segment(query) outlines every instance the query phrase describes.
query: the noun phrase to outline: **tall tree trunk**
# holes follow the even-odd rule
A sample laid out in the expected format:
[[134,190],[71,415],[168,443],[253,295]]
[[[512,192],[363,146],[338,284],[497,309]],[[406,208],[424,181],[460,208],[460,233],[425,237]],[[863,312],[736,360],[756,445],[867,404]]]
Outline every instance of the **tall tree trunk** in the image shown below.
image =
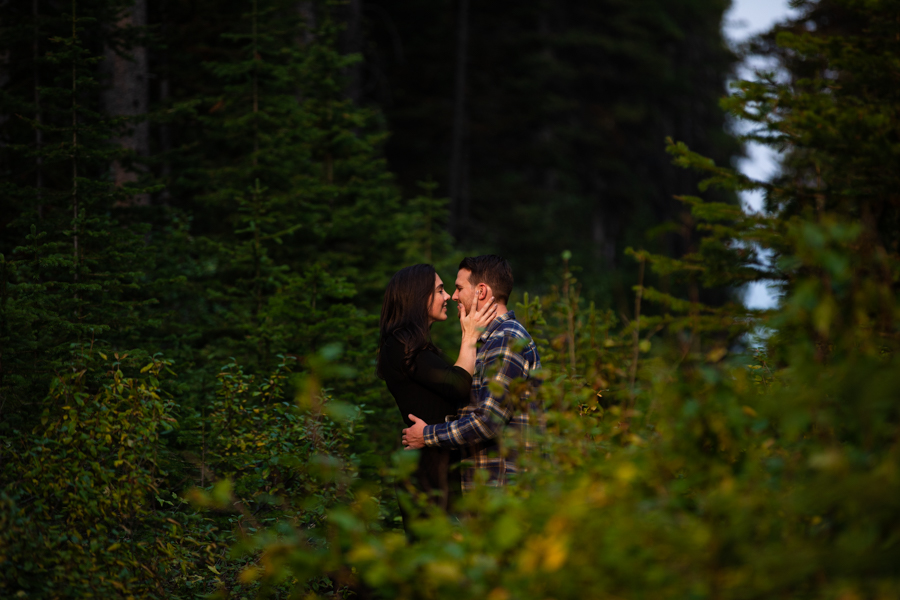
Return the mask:
[[603,202],[604,196],[600,195],[592,213],[592,237],[594,258],[601,261],[611,269],[616,269],[616,247],[618,218],[605,207]]
[[[79,208],[78,185],[78,165],[77,161],[78,151],[78,134],[77,77],[76,57],[72,60],[72,93],[71,116],[72,133],[71,154],[72,180],[73,240],[73,265],[74,283],[78,285],[79,247],[79,235],[78,222]],[[76,10],[75,0],[73,0],[71,17],[72,21],[72,41],[74,47],[77,43]],[[79,298],[76,286],[75,298],[76,304]],[[79,316],[80,317],[80,305],[78,305]]]
[[[303,49],[308,49],[315,41],[315,35],[317,24],[314,0],[301,0],[296,3],[296,9],[301,19],[301,26],[297,29],[298,33],[295,38],[296,45]],[[303,90],[298,87],[296,90],[296,98],[298,103],[303,102]]]
[[258,166],[259,144],[259,76],[258,67],[260,59],[258,44],[258,4],[257,0],[253,0],[252,27],[253,55],[255,59],[251,76],[252,78],[252,101],[253,123],[253,142],[252,163],[254,175],[257,175],[256,167]]
[[[162,178],[167,187],[163,190],[160,196],[160,201],[167,205],[172,197],[168,187],[171,181],[172,173],[172,162],[169,154],[172,149],[172,131],[169,123],[160,123],[158,130],[158,138],[159,148],[163,158],[161,169]],[[165,106],[170,97],[170,65],[168,48],[164,47],[158,54],[158,69],[160,74],[159,93],[159,102]],[[163,40],[168,40],[170,18],[168,10],[169,4],[167,0],[162,0],[161,5],[161,18],[158,16]]]
[[[344,34],[344,52],[350,54],[361,53],[363,49],[362,33],[362,22],[363,0],[348,0],[346,8],[346,28]],[[347,95],[356,105],[360,102],[362,90],[362,66],[360,62],[348,67]]]
[[[12,52],[9,46],[0,50],[0,89],[6,88],[10,81],[10,63],[12,59]],[[10,117],[7,109],[0,113],[0,127],[9,121]],[[4,136],[0,136],[0,147],[4,147],[6,144],[3,138]],[[5,171],[9,170],[7,165],[0,165],[0,166]]]
[[469,0],[458,0],[456,67],[456,75],[454,99],[454,110],[449,181],[449,193],[451,202],[450,219],[450,230],[453,235],[459,237],[468,219],[469,197],[468,174],[468,147],[466,101],[469,20]]
[[43,179],[43,162],[40,154],[43,142],[41,99],[40,94],[40,71],[38,62],[40,50],[39,42],[40,34],[38,22],[39,16],[39,0],[33,0],[33,17],[34,21],[33,38],[33,78],[35,109],[35,150],[37,154],[35,164],[36,175],[35,182],[37,193],[37,209],[38,217],[42,219],[42,197],[44,184]]
[[[110,87],[103,95],[103,101],[106,111],[112,116],[138,117],[147,113],[149,105],[149,74],[147,48],[142,45],[135,45],[127,50],[131,57],[119,55],[113,48],[106,47],[105,56],[105,64],[110,76]],[[149,125],[145,120],[134,124],[130,130],[113,141],[126,149],[133,152],[137,161],[149,155]],[[118,28],[145,27],[147,23],[147,0],[135,0],[133,5],[125,10],[117,24]],[[114,183],[118,186],[137,181],[138,177],[136,170],[116,161],[112,166]],[[148,205],[151,198],[146,194],[140,194],[133,197],[128,204],[135,205]]]
[[315,8],[313,0],[300,0],[297,4],[297,10],[303,21],[303,27],[302,32],[297,42],[303,46],[308,46],[315,41],[315,32],[317,24]]

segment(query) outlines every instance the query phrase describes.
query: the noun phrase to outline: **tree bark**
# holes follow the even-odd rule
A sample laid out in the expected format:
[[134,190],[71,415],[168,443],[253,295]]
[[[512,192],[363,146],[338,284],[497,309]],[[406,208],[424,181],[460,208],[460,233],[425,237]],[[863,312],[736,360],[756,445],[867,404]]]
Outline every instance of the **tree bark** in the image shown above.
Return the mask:
[[612,269],[617,268],[616,259],[617,220],[604,205],[602,201],[603,196],[599,196],[592,215],[592,239],[595,259],[599,260]]
[[[172,149],[172,130],[169,122],[163,122],[158,127],[158,144],[163,157],[161,168],[162,180],[167,187],[161,192],[159,199],[163,205],[168,205],[172,197],[168,187],[171,182],[172,174],[172,161],[169,154]],[[158,54],[158,63],[156,68],[160,76],[159,85],[159,100],[162,105],[166,105],[170,97],[171,79],[169,53],[168,49],[164,47]],[[169,31],[168,26],[170,21],[168,0],[162,0],[161,5],[161,18],[158,16],[162,38],[168,40]]]
[[37,153],[35,164],[36,173],[35,184],[37,191],[37,210],[38,218],[43,218],[42,198],[44,185],[43,180],[43,163],[41,153],[43,143],[42,116],[40,90],[41,85],[39,64],[40,46],[39,41],[40,32],[38,23],[39,17],[39,0],[33,0],[33,16],[34,20],[33,41],[33,78],[35,109],[35,121],[37,125],[34,129],[35,135],[35,149]]
[[[362,33],[362,22],[363,0],[349,0],[346,9],[346,28],[344,34],[344,51],[348,54],[362,53],[363,48]],[[361,100],[362,86],[362,63],[356,63],[348,68],[347,77],[347,96],[357,105]]]
[[[139,43],[127,49],[130,56],[123,56],[110,47],[105,49],[105,67],[108,71],[111,86],[103,93],[103,103],[108,115],[116,117],[139,117],[148,113],[149,103],[149,78],[148,57],[147,48]],[[131,128],[113,141],[125,149],[133,153],[135,159],[140,160],[149,154],[149,126],[145,119],[133,124]],[[146,27],[147,21],[147,0],[135,0],[133,5],[125,9],[117,24],[118,28]],[[112,166],[113,181],[117,187],[138,181],[138,166],[129,166],[120,161],[115,161]],[[150,200],[149,194],[137,194],[128,201],[127,205],[148,205]]]
[[317,25],[316,14],[313,0],[302,0],[297,3],[297,10],[303,21],[303,25],[302,34],[297,41],[303,46],[307,46],[311,44],[315,41],[315,32]]
[[467,144],[468,140],[467,129],[466,98],[469,25],[469,0],[458,0],[456,66],[456,75],[454,99],[454,111],[449,182],[449,194],[451,202],[450,219],[450,230],[453,235],[459,237],[468,219],[469,189],[468,183]]

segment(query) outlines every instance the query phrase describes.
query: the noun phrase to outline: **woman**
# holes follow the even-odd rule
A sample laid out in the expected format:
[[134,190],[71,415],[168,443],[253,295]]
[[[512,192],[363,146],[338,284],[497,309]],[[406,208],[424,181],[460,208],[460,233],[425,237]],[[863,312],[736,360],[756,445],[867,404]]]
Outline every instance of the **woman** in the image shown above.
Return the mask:
[[[447,302],[450,298],[433,266],[424,264],[403,268],[393,276],[386,289],[380,324],[380,340],[377,367],[377,375],[385,381],[407,426],[413,425],[408,416],[411,412],[429,424],[443,423],[447,415],[455,415],[460,407],[468,403],[475,364],[476,344],[482,330],[496,317],[497,305],[491,302],[468,315],[463,304],[459,305],[462,337],[458,361],[453,366],[430,340],[430,327],[434,322],[447,320]],[[449,471],[454,458],[451,451],[438,448],[423,448],[412,483],[432,501],[445,510],[449,510],[454,497],[459,495],[459,470]]]

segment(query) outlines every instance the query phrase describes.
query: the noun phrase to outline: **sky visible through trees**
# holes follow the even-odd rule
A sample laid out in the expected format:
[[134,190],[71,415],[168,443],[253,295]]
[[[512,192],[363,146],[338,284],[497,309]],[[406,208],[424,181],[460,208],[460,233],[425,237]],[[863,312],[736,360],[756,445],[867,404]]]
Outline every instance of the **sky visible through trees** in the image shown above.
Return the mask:
[[[734,0],[723,24],[723,29],[730,42],[736,45],[770,28],[776,23],[793,14],[787,0]],[[745,147],[747,156],[738,162],[738,168],[749,177],[764,181],[769,180],[775,173],[778,168],[778,155],[771,149],[758,144],[748,143]],[[748,306],[756,308],[768,308],[777,304],[777,294],[764,283],[750,285],[745,293],[744,301]],[[741,196],[742,200],[750,210],[760,210],[762,206],[762,196],[757,193],[742,192]],[[738,68],[738,76],[742,78],[753,78],[753,65],[761,63],[748,56]]]

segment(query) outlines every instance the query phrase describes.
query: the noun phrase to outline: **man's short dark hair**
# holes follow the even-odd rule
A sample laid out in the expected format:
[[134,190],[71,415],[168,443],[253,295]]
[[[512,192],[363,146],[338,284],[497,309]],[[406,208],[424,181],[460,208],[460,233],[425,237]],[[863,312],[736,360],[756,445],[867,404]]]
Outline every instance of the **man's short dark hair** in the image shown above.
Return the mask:
[[470,271],[469,280],[472,285],[483,283],[490,287],[496,300],[504,304],[508,302],[513,288],[513,275],[509,262],[503,257],[496,255],[484,255],[464,258],[459,265],[460,270],[465,269]]

